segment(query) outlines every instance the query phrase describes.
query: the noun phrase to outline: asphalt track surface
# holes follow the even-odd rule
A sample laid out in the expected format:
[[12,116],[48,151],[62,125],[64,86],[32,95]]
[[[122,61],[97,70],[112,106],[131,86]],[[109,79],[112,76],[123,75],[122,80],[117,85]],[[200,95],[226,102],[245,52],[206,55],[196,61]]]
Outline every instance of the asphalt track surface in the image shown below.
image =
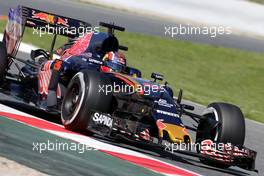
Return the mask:
[[51,151],[43,150],[36,144],[44,142],[57,143],[71,145],[73,141],[56,136],[48,133],[2,117],[0,117],[1,127],[1,131],[0,136],[1,140],[0,145],[1,149],[0,154],[3,156],[41,172],[50,175],[74,175],[78,176],[89,175],[115,175],[124,176],[137,175],[140,173],[145,176],[160,176],[160,175],[142,167],[136,166],[109,155],[107,155],[91,147],[84,150],[83,146],[76,147],[77,150],[53,150]]
[[[135,15],[118,12],[114,12],[116,15],[112,15],[113,11],[99,8],[98,7],[82,5],[78,3],[65,3],[61,4],[61,0],[55,2],[51,1],[45,1],[45,4],[40,1],[34,1],[34,4],[30,4],[33,2],[22,0],[19,4],[24,4],[29,6],[33,6],[65,15],[70,16],[77,18],[79,17],[84,20],[91,22],[93,24],[97,24],[98,20],[105,21],[115,21],[127,27],[130,31],[161,35],[163,35],[163,28],[158,28],[160,24],[157,20],[149,21],[151,19],[145,18],[140,18]],[[259,152],[256,163],[256,168],[260,171],[259,175],[263,175],[264,171],[264,140],[263,135],[264,129],[264,125],[254,122],[247,120],[246,123],[246,131],[247,129],[245,145]],[[188,162],[182,162],[182,160],[174,161],[167,159],[158,158],[166,161],[176,165],[199,173],[203,175],[256,175],[255,173],[242,170],[236,167],[231,168],[226,170],[209,167],[202,164],[196,159],[191,157],[185,157],[181,155],[184,159],[188,159]],[[7,10],[6,10],[9,6],[13,6],[13,7],[17,5],[17,1],[0,1],[0,13],[6,14]],[[55,169],[56,167],[51,169],[53,169],[52,175],[59,175],[61,171]],[[45,161],[44,157],[42,161],[39,157],[39,160],[35,161],[40,167]],[[148,153],[148,151],[140,148],[132,147],[134,150],[138,150],[144,153]],[[246,46],[251,48],[243,48],[246,49],[254,49],[254,45],[250,45],[247,43],[245,43]],[[229,40],[236,43],[238,47],[243,39],[239,38],[239,42],[234,42],[236,40]],[[11,99],[0,93],[1,101],[4,98]],[[82,170],[85,166],[77,166],[76,169]],[[200,112],[203,107],[196,106],[197,110]],[[187,123],[192,123],[188,119],[182,119]],[[18,144],[14,145],[17,149],[22,147]],[[146,25],[153,26],[150,30]],[[26,155],[23,157],[27,158],[28,153],[23,153]],[[12,153],[7,153],[6,156],[12,155]],[[29,159],[23,163],[25,163],[32,159],[28,158]],[[77,162],[68,161],[73,164]],[[259,40],[251,39],[254,41],[258,41]],[[225,46],[229,47],[225,42]],[[7,133],[6,137],[10,137]],[[3,140],[0,140],[1,145]],[[83,14],[90,14],[87,16]],[[134,22],[134,25],[130,24]],[[123,145],[125,147],[129,146]],[[162,31],[158,30],[162,29]],[[16,130],[15,128],[12,130]]]
[[[73,1],[67,0],[33,0],[35,1],[27,0],[14,0],[8,1],[4,0],[0,0],[0,15],[6,15],[10,7],[15,7],[19,4],[45,10],[62,15],[71,17],[83,20],[88,22],[94,25],[98,25],[98,21],[111,22],[126,27],[128,31],[149,34],[163,36],[165,36],[165,26],[174,26],[179,23],[172,21],[168,19],[154,19],[151,17],[142,16],[126,12],[121,12],[117,10],[108,9],[88,4],[76,2],[77,0]],[[264,52],[264,39],[260,40],[260,39],[241,36],[233,35],[218,35],[215,39],[205,35],[178,35],[175,37],[177,39],[201,43],[217,45],[227,47],[236,48],[260,52]]]

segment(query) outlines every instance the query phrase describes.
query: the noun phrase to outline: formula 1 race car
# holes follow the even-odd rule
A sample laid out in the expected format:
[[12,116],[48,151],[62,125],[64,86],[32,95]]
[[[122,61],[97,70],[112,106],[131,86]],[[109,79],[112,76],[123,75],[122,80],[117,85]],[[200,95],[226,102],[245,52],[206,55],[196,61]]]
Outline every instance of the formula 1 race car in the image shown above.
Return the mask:
[[[170,153],[171,148],[167,144],[197,144],[196,150],[177,150],[176,152],[199,157],[202,163],[219,167],[237,166],[249,170],[255,170],[256,152],[244,147],[245,131],[245,122],[243,114],[237,106],[226,103],[212,103],[207,107],[202,115],[194,113],[195,107],[182,103],[182,89],[176,99],[167,82],[162,84],[163,75],[156,73],[151,74],[152,80],[143,79],[139,70],[126,65],[126,58],[119,50],[128,50],[126,46],[121,46],[114,33],[115,29],[124,32],[125,28],[111,24],[101,22],[100,25],[107,28],[108,32],[100,32],[92,31],[83,35],[73,29],[84,28],[91,28],[90,24],[82,21],[45,12],[27,7],[19,6],[15,9],[10,9],[9,17],[3,40],[0,44],[0,74],[1,90],[13,91],[12,96],[37,108],[52,114],[59,114],[65,128],[74,131],[87,131],[113,139],[126,141],[132,144],[148,145],[154,148],[165,150]],[[17,53],[24,31],[26,27],[37,29],[47,30],[54,35],[50,51],[39,49],[31,51],[30,58],[18,58]],[[53,59],[55,41],[58,35],[69,37],[69,42],[57,50],[58,58]],[[198,124],[194,127],[184,125],[181,118],[189,118]],[[195,131],[196,135],[195,142],[187,130]],[[12,67],[18,68],[18,74],[13,74]]]

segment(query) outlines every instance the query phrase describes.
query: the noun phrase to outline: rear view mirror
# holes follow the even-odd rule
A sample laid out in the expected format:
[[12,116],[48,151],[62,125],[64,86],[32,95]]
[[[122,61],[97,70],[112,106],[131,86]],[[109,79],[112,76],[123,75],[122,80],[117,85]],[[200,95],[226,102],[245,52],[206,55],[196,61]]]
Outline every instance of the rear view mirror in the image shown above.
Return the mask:
[[153,77],[154,81],[155,83],[157,79],[158,80],[162,81],[164,78],[164,76],[158,73],[152,73],[151,76],[152,79]]
[[126,72],[129,76],[130,75],[134,77],[141,78],[142,76],[141,71],[135,68],[130,67],[126,67]]

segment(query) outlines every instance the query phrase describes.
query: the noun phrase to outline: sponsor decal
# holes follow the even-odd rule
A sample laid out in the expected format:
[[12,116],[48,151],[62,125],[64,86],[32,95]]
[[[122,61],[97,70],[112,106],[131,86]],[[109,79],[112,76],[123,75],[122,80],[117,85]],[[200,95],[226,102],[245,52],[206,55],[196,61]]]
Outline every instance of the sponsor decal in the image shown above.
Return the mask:
[[34,10],[32,10],[32,18],[39,19],[48,23],[54,24],[54,15],[46,14],[48,13],[40,12],[36,13],[36,11]]
[[163,99],[159,99],[158,101],[156,100],[153,102],[158,103],[158,105],[170,108],[174,106],[174,105],[167,102],[167,100]]
[[[39,19],[48,23],[54,24],[55,22],[55,16],[44,12],[38,12],[38,13],[34,10],[32,10],[32,18]],[[58,25],[60,25],[64,26],[69,27],[68,20],[67,18],[58,17],[57,22]]]
[[157,113],[170,116],[179,118],[179,115],[178,114],[165,111],[161,110],[156,110]]
[[68,19],[66,18],[64,19],[60,17],[58,17],[57,25],[58,23],[58,25],[62,25],[68,27],[69,27],[68,23]]
[[89,62],[101,65],[103,64],[103,62],[92,58],[89,58]]
[[110,116],[103,114],[101,114],[97,112],[95,113],[94,114],[92,118],[93,121],[100,124],[110,127],[112,127],[113,121],[113,120]]

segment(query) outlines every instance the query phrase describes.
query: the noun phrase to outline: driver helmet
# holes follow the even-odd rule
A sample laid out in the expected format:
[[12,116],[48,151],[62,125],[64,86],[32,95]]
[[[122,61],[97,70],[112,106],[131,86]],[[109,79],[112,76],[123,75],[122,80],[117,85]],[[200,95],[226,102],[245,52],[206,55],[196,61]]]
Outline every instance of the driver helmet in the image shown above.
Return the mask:
[[117,72],[122,73],[120,72],[125,72],[126,65],[126,61],[125,56],[123,53],[119,52],[115,52],[111,51],[111,52],[106,53],[104,57],[103,58],[104,66],[101,67],[101,70],[105,72]]

